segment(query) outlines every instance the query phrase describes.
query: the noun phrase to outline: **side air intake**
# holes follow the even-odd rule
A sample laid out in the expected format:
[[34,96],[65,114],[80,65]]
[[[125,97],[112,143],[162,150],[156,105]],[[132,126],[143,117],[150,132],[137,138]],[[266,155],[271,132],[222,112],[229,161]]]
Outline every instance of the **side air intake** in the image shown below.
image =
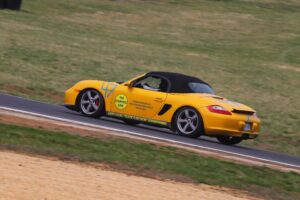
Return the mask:
[[172,106],[169,104],[165,104],[161,110],[158,114],[160,116],[166,113]]

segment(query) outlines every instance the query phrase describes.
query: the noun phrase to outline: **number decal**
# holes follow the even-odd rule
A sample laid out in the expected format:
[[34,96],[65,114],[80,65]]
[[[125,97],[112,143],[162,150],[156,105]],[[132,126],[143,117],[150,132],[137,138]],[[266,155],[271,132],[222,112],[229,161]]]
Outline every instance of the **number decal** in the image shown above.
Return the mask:
[[119,85],[112,83],[107,83],[103,82],[101,88],[102,91],[104,91],[104,97],[107,98],[112,94],[117,87]]

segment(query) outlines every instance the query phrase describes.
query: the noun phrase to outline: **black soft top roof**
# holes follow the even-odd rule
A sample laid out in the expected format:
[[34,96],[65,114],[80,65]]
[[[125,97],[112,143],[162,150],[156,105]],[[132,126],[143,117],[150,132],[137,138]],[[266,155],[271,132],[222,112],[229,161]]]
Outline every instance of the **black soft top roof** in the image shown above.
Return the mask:
[[189,76],[183,74],[170,72],[150,72],[145,75],[161,77],[166,78],[170,85],[169,90],[168,92],[175,93],[188,93],[192,92],[190,88],[188,87],[188,83],[192,82],[203,83],[207,85],[210,85],[200,79],[195,77]]

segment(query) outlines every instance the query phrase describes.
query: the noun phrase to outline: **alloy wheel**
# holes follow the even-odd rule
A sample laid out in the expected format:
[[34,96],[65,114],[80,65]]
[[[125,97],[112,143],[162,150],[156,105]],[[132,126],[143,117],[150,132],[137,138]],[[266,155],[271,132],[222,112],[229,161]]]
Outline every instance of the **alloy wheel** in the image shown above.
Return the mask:
[[99,93],[97,91],[93,90],[87,90],[82,94],[80,104],[82,112],[87,115],[91,115],[95,114],[98,110],[99,109],[101,100],[99,99],[101,98]]
[[177,122],[177,126],[181,133],[188,135],[196,131],[197,127],[198,127],[199,119],[198,115],[195,111],[195,110],[187,108],[188,109],[184,109],[178,116]]

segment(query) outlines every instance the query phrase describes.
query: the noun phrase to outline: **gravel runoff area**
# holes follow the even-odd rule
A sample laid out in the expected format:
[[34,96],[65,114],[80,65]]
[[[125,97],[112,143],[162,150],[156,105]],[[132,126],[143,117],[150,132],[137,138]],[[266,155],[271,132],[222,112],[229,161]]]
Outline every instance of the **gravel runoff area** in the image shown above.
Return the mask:
[[37,199],[42,200],[66,200],[73,199],[94,200],[99,199],[104,200],[125,199],[129,200],[140,199],[146,200],[150,199],[157,200],[171,199],[173,200],[180,199],[199,200],[203,199],[208,200],[224,199],[229,200],[258,200],[258,199],[236,190],[229,189],[220,187],[210,186],[204,184],[196,185],[189,183],[182,183],[166,180],[164,181],[122,173],[110,170],[100,166],[96,167],[78,163],[63,161],[52,158],[20,154],[6,151],[0,151],[0,194],[1,200],[14,200],[18,199],[27,200],[33,200]]

